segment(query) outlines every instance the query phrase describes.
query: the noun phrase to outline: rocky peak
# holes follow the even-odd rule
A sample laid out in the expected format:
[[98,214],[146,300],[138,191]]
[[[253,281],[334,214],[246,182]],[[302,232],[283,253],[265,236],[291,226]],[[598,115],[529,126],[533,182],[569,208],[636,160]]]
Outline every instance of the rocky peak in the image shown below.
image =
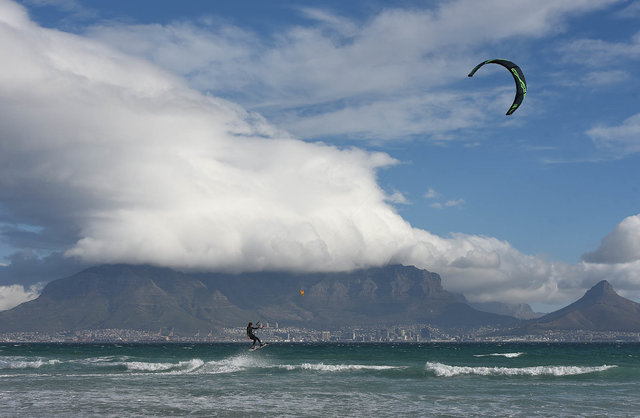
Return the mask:
[[605,280],[602,280],[586,292],[583,299],[594,302],[600,300],[619,296],[609,282]]

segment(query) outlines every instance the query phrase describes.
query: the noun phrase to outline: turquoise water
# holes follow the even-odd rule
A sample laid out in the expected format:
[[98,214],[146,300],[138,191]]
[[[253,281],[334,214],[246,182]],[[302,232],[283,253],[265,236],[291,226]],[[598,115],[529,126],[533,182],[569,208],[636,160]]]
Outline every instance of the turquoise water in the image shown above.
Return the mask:
[[0,416],[247,416],[251,415],[290,416],[640,416],[640,344],[630,344],[274,344],[254,352],[247,351],[249,344],[0,344]]

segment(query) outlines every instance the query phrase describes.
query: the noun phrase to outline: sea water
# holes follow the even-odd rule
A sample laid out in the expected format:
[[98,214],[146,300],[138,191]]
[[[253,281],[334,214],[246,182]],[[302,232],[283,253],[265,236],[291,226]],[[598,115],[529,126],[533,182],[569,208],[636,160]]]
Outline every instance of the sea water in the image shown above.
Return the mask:
[[640,344],[271,344],[261,350],[248,352],[249,344],[8,344],[0,344],[0,416],[7,416],[224,416],[394,416],[640,416]]

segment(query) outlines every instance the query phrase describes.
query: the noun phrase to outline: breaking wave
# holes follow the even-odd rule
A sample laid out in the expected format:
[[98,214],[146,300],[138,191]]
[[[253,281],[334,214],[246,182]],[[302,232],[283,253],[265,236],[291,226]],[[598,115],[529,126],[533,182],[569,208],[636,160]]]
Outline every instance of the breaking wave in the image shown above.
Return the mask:
[[618,366],[615,365],[606,365],[589,367],[585,366],[538,366],[517,368],[501,367],[481,367],[459,366],[453,366],[435,362],[427,362],[425,366],[426,371],[431,372],[437,376],[448,377],[463,375],[503,376],[570,376],[601,372]]
[[399,369],[403,367],[377,365],[369,365],[347,364],[334,364],[336,365],[320,363],[313,364],[311,363],[304,363],[300,365],[282,365],[281,368],[288,370],[305,370],[329,372],[338,372],[360,370],[388,370]]
[[520,352],[515,352],[513,353],[499,353],[483,354],[479,354],[473,356],[475,357],[499,357],[512,358],[516,358],[526,353]]
[[236,356],[224,360],[208,362],[200,371],[204,373],[210,373],[214,374],[239,372],[250,369],[277,369],[287,371],[306,371],[329,372],[340,372],[369,370],[378,371],[382,370],[401,369],[405,367],[399,367],[379,365],[343,364],[310,363],[294,364],[274,364],[265,360],[259,360],[252,357],[244,356]]
[[205,364],[201,359],[193,359],[188,361],[181,361],[177,363],[161,363],[139,362],[130,362],[122,363],[126,366],[127,370],[134,371],[157,372],[179,372],[188,373],[200,368]]
[[53,365],[60,364],[62,361],[55,359],[44,360],[40,359],[28,361],[15,359],[10,359],[8,360],[0,360],[0,369],[28,369],[39,368],[45,366],[49,366]]
[[220,360],[207,362],[205,366],[201,370],[203,373],[220,374],[240,372],[255,367],[264,367],[268,364],[261,360],[245,355],[239,355]]
[[126,367],[128,371],[143,372],[154,372],[162,374],[186,374],[190,373],[207,374],[224,374],[240,372],[254,368],[264,368],[273,367],[264,361],[244,355],[239,355],[223,359],[210,361],[206,362],[200,359],[196,358],[186,361],[181,361],[177,363],[128,362],[120,363]]

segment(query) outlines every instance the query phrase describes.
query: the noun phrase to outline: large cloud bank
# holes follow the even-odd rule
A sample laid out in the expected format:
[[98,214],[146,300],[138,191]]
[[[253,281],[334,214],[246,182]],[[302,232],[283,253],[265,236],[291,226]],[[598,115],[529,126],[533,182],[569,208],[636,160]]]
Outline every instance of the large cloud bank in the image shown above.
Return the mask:
[[203,95],[188,88],[169,75],[148,64],[78,37],[35,27],[17,7],[5,4],[0,47],[10,59],[1,68],[2,198],[11,214],[29,225],[64,224],[68,230],[77,230],[80,238],[66,254],[98,262],[148,262],[177,267],[195,267],[231,270],[292,269],[303,270],[336,270],[389,262],[390,248],[408,245],[402,242],[411,229],[385,202],[384,192],[376,185],[375,170],[395,162],[387,155],[307,143],[284,136],[259,118],[228,102]]
[[[334,271],[396,263],[411,264],[443,274],[446,289],[462,292],[471,299],[533,302],[543,300],[551,303],[581,294],[585,277],[619,277],[631,296],[638,295],[638,259],[628,256],[614,267],[602,262],[608,248],[628,236],[614,231],[601,248],[574,267],[523,254],[506,242],[494,238],[459,234],[444,238],[411,226],[397,213],[375,178],[377,171],[397,164],[389,155],[301,141],[272,127],[267,121],[233,103],[200,93],[179,78],[155,65],[85,37],[39,27],[14,3],[0,0],[0,46],[4,61],[0,68],[0,212],[10,225],[22,225],[29,234],[5,233],[5,239],[30,239],[65,249],[65,255],[90,263],[147,263],[183,269],[239,271],[275,270]],[[5,286],[0,292],[16,294],[16,289]],[[26,299],[34,290],[25,290]]]

